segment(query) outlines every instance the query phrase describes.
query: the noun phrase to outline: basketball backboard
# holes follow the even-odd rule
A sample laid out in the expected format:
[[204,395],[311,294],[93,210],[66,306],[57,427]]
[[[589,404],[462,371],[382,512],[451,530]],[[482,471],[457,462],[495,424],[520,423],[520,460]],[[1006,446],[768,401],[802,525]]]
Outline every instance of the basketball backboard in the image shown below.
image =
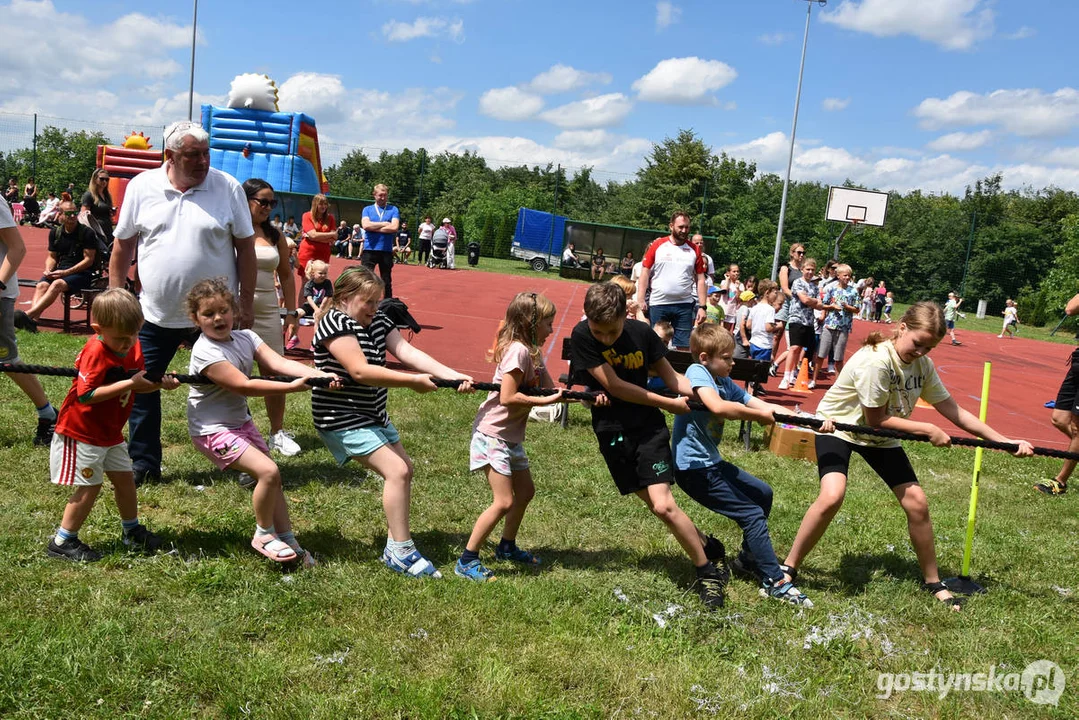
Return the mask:
[[830,186],[826,215],[827,220],[849,223],[853,222],[864,225],[879,227],[883,227],[885,219],[889,197],[888,193],[863,190],[839,186]]

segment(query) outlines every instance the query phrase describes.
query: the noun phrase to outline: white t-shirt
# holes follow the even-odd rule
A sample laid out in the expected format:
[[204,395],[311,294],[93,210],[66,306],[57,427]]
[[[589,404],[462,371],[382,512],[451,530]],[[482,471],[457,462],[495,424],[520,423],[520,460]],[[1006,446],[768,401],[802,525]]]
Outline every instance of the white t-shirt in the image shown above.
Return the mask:
[[238,277],[233,238],[249,238],[254,234],[248,202],[240,184],[231,176],[211,167],[204,183],[182,193],[170,184],[164,167],[140,173],[128,184],[114,236],[137,239],[138,272],[142,286],[140,299],[146,321],[168,328],[183,328],[192,326],[185,305],[186,294],[196,283],[209,277],[224,276],[232,289],[237,287]]
[[[741,328],[752,309],[749,305],[743,304],[737,308],[735,317],[733,333],[737,344],[741,344]],[[751,336],[749,332],[747,332],[747,337]]]
[[[187,410],[189,435],[195,437],[240,427],[251,419],[246,397],[211,383],[203,385],[190,384]],[[255,350],[264,342],[252,330],[237,330],[232,332],[230,341],[215,341],[202,334],[193,345],[188,371],[195,375],[217,362],[228,362],[250,377],[254,360]]]
[[728,316],[732,315],[738,306],[738,299],[740,295],[745,289],[744,285],[740,280],[732,283],[725,278],[719,286],[722,291],[720,299],[720,303],[725,312]]
[[1004,314],[1004,320],[1005,324],[1017,323],[1017,308],[1013,306],[1005,307]]
[[699,300],[697,292],[697,275],[706,273],[706,265],[698,246],[688,242],[678,245],[669,236],[655,240],[648,248],[642,260],[645,269],[650,270],[650,295],[647,303],[652,306],[657,306],[694,303]]
[[633,267],[631,271],[630,280],[635,283],[636,283],[643,271],[643,262],[639,260]]
[[430,240],[436,227],[431,223],[425,223],[420,223],[418,230],[420,240]]
[[[939,378],[932,360],[924,355],[908,365],[901,361],[891,341],[885,341],[873,346],[863,346],[847,361],[834,385],[828,390],[817,409],[817,415],[843,423],[865,425],[864,407],[876,408],[886,406],[888,415],[905,419],[911,415],[918,399],[921,398],[933,406],[948,399],[950,395]],[[835,436],[858,445],[881,447],[900,447],[900,441],[895,439],[851,434],[837,431]]]
[[750,341],[751,345],[763,348],[771,348],[774,335],[768,331],[766,326],[775,322],[775,309],[771,304],[761,301],[750,310],[749,318],[751,326]]
[[[0,201],[0,229],[11,228],[18,228],[10,209],[6,202]],[[18,277],[14,272],[11,277],[6,283],[7,287],[0,295],[3,298],[17,298],[19,294]],[[8,253],[8,249],[5,243],[0,242],[0,263],[2,263]]]

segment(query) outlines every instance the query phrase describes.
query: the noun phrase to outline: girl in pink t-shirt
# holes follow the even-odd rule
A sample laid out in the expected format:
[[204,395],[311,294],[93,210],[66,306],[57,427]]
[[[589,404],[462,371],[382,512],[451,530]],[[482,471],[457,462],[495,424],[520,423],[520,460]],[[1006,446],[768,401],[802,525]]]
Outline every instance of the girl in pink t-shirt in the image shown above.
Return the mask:
[[470,450],[470,471],[485,469],[493,494],[493,502],[477,519],[464,551],[455,566],[455,575],[478,582],[494,581],[495,575],[479,561],[479,550],[500,520],[505,517],[503,533],[495,553],[497,559],[514,561],[528,565],[539,565],[540,559],[516,546],[516,536],[525,511],[535,492],[528,459],[523,447],[526,425],[530,408],[561,402],[561,392],[545,396],[531,396],[520,392],[523,388],[554,387],[540,355],[543,344],[552,332],[555,307],[543,294],[519,293],[510,303],[490,359],[498,363],[493,382],[502,384],[500,392],[491,392],[480,407],[474,424]]

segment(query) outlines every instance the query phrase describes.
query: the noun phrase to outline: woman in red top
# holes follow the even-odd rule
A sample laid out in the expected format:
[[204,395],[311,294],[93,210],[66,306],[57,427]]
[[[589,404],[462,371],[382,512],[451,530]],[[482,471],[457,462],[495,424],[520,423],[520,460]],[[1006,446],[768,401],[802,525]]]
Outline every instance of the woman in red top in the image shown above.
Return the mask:
[[316,259],[329,263],[332,246],[337,237],[335,217],[329,212],[329,202],[324,194],[316,194],[312,199],[311,210],[302,215],[302,239],[298,253],[298,259],[296,270],[299,280],[297,284],[299,291],[297,305],[303,303],[302,289],[306,279],[305,270],[309,261]]

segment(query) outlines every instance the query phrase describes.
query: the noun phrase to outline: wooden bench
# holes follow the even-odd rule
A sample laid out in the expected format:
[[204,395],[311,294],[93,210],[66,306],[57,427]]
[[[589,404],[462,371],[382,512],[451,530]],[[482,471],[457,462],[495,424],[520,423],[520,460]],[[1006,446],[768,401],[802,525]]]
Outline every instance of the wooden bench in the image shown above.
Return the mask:
[[[769,379],[770,362],[736,357],[729,378],[737,382],[744,382],[746,388],[756,397]],[[665,356],[675,371],[682,374],[696,361],[689,351],[672,350]],[[558,381],[568,388],[573,387],[572,348],[571,338],[567,337],[562,340],[561,359],[571,363],[568,373],[560,375]],[[752,423],[748,421],[740,421],[739,436],[743,437],[746,450],[750,449]],[[568,406],[564,403],[561,423],[563,428],[568,427]]]
[[[63,308],[62,328],[65,333],[71,333],[73,326],[71,315],[73,310],[86,312],[82,323],[87,331],[92,331],[91,324],[91,312],[93,301],[105,288],[88,288],[76,293],[65,291],[60,298]],[[20,287],[36,288],[39,281],[20,278],[18,283]]]

